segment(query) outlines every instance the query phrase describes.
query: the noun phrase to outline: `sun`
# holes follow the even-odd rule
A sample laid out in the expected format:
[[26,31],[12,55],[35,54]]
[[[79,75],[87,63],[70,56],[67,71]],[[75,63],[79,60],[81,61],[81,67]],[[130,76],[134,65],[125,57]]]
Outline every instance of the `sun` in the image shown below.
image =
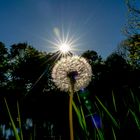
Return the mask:
[[53,37],[51,40],[47,39],[44,40],[48,42],[52,52],[54,53],[54,54],[53,58],[54,57],[56,56],[57,58],[56,59],[60,57],[63,57],[71,55],[78,55],[76,54],[82,51],[81,48],[78,47],[82,45],[81,40],[81,36],[77,36],[76,34],[71,34],[70,30],[68,30],[64,31],[63,27],[61,31],[59,28],[55,27],[53,30],[53,32],[55,36],[51,36]]
[[65,54],[71,51],[71,47],[70,44],[66,43],[63,43],[59,45],[59,50],[64,54]]

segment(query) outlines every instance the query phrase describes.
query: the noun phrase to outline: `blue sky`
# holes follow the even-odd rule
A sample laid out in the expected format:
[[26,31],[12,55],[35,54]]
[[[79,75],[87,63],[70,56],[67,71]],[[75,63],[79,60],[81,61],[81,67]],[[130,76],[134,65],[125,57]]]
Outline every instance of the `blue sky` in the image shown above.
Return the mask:
[[75,44],[79,51],[81,53],[87,50],[94,50],[100,55],[104,58],[106,57],[114,51],[121,40],[125,38],[121,31],[126,22],[126,15],[127,11],[124,0],[0,0],[0,40],[8,47],[15,43],[26,42],[39,50],[41,50],[49,52],[53,51],[52,43],[51,45],[47,40],[54,41],[56,37],[54,30],[57,29],[61,35],[63,32],[65,37],[69,31],[69,37],[72,37],[77,40]]

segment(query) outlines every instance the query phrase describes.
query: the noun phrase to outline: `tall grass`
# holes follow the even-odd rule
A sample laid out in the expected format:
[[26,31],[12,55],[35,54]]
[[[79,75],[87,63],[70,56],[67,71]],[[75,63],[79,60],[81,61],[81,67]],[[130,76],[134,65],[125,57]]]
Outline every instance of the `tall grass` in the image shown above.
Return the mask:
[[[78,119],[77,120],[79,123],[78,127],[80,127],[80,132],[76,133],[72,134],[76,140],[79,140],[80,134],[81,132],[84,136],[84,140],[104,140],[112,138],[110,139],[116,140],[120,138],[123,131],[127,131],[127,125],[132,124],[135,130],[139,132],[140,134],[140,117],[139,119],[140,113],[140,105],[139,98],[134,94],[135,93],[131,90],[130,89],[126,96],[122,97],[121,106],[122,106],[126,109],[125,110],[122,117],[120,106],[120,98],[117,98],[118,95],[113,91],[110,95],[110,101],[108,102],[104,100],[100,97],[96,95],[93,101],[91,101],[90,97],[87,96],[86,93],[81,96],[77,93],[73,94],[76,98],[76,102],[71,96],[70,104],[73,108]],[[20,133],[18,133],[17,128],[16,126],[6,99],[4,97],[5,104],[13,130],[14,134],[16,140],[23,140],[22,127],[22,122],[20,114],[19,105],[17,102],[18,121],[19,123],[18,127],[20,128]],[[98,114],[98,117],[99,115],[101,121],[101,125],[99,126],[94,114]],[[70,114],[72,115],[72,108],[70,110]],[[90,124],[88,121],[89,117],[90,119]],[[73,124],[73,120],[69,120],[72,122]],[[71,128],[74,129],[76,128]],[[70,118],[71,119],[72,116]]]
[[[110,100],[112,97],[112,101],[107,102],[102,100],[97,96],[95,96],[94,101],[92,104],[88,105],[84,102],[80,103],[80,107],[83,108],[85,106],[88,111],[88,115],[86,116],[90,116],[95,127],[92,127],[92,131],[91,129],[90,131],[91,127],[89,129],[89,124],[87,124],[85,114],[82,109],[82,113],[80,110],[78,107],[77,108],[74,102],[73,105],[73,106],[78,117],[78,119],[79,123],[82,128],[83,131],[86,131],[91,133],[93,134],[89,134],[88,138],[91,139],[103,140],[108,139],[109,134],[114,140],[115,140],[119,139],[121,136],[123,131],[127,131],[127,125],[126,128],[124,127],[126,124],[129,125],[129,123],[133,124],[136,130],[137,129],[140,133],[140,118],[138,117],[140,114],[140,105],[139,98],[134,94],[132,90],[130,90],[127,94],[127,96],[123,97],[121,103],[120,100],[122,98],[116,98],[117,94],[116,96],[113,90],[111,96]],[[96,120],[94,118],[94,113],[98,113],[101,118],[103,125],[102,123],[102,127],[98,127],[97,124]],[[120,109],[120,103],[126,111],[122,112],[120,111],[123,111],[121,107]],[[88,98],[85,99],[89,101],[87,102],[90,102],[90,99]],[[131,132],[130,136],[131,135],[136,135]],[[124,114],[122,116],[121,112],[122,113]],[[84,116],[82,115],[83,113],[84,115]],[[124,118],[124,122],[123,120]]]

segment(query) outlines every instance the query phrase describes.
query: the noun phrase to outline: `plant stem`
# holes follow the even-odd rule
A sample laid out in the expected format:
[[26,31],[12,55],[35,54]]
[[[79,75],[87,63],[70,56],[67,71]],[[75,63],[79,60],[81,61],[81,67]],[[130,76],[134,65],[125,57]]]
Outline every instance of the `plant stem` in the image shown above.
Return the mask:
[[74,140],[73,129],[73,122],[72,109],[72,105],[73,95],[71,94],[69,98],[69,119],[70,133],[70,140]]
[[74,91],[74,87],[71,81],[70,93],[69,98],[69,120],[70,134],[70,140],[74,140],[73,127],[73,121],[72,108],[73,97]]

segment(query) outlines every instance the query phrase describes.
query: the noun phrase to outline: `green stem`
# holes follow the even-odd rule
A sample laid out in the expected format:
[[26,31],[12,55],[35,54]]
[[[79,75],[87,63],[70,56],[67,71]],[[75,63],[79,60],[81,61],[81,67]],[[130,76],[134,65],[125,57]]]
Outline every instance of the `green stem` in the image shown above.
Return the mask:
[[69,120],[70,134],[70,140],[74,140],[73,127],[73,122],[72,109],[72,108],[73,94],[70,94],[69,101]]
[[69,101],[69,121],[70,135],[70,140],[74,140],[73,126],[73,120],[72,107],[73,98],[74,90],[74,86],[73,82],[69,82],[71,83],[70,88]]

